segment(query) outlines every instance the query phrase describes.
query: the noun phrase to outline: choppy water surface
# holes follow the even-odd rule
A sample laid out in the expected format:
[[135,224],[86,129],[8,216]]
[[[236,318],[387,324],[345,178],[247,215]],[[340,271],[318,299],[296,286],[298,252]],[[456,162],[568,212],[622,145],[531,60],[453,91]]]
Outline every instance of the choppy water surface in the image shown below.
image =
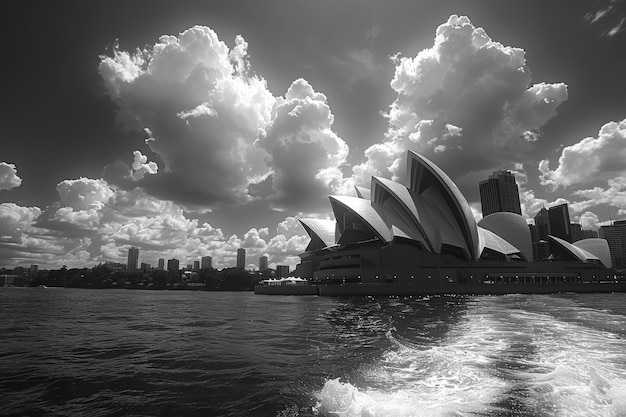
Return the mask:
[[248,293],[17,288],[0,288],[0,415],[161,416],[626,416],[626,294],[511,295],[507,296],[407,298],[336,298],[265,296]]

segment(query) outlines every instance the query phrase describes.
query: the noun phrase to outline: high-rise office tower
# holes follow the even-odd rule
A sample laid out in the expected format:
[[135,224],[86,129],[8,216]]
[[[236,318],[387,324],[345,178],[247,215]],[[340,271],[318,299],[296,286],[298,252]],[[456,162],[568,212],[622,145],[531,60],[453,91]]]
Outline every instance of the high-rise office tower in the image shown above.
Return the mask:
[[548,216],[548,210],[544,207],[535,215],[534,219],[537,232],[537,241],[547,241],[547,237],[550,233],[550,226]]
[[200,270],[200,261],[196,260],[194,261],[193,262],[193,270],[196,271]]
[[567,203],[566,203],[548,208],[548,217],[550,234],[571,243],[572,239],[570,227],[571,222]]
[[268,269],[268,257],[266,256],[260,256],[259,259],[259,271],[264,271]]
[[533,259],[536,261],[547,259],[549,257],[548,236],[550,233],[550,226],[548,216],[548,210],[543,206],[534,218],[535,223],[531,229],[531,233],[533,249]]
[[572,223],[570,224],[571,242],[573,243],[582,239],[582,226],[578,223]]
[[245,263],[245,254],[246,252],[244,248],[239,248],[237,251],[237,262],[236,267],[240,269],[245,269],[246,264]]
[[484,180],[479,183],[479,188],[483,217],[496,212],[513,212],[521,215],[521,206],[519,196],[519,190],[514,175],[509,171],[500,170],[492,173],[487,180]]
[[210,256],[203,256],[201,259],[201,268],[204,269],[211,269],[212,267],[212,257]]
[[612,267],[618,269],[626,268],[626,220],[621,220],[619,221],[614,221],[612,225],[601,226],[599,233],[599,237],[606,239],[608,243],[611,256]]
[[139,250],[138,248],[132,247],[128,250],[127,271],[129,272],[133,272],[137,271],[138,262]]
[[169,259],[167,262],[167,268],[168,272],[172,272],[176,273],[179,272],[180,266],[180,261],[174,258],[173,259]]
[[570,225],[571,241],[572,243],[576,242],[580,240],[591,238],[598,238],[598,232],[593,230],[583,230],[581,224],[577,223],[571,223]]
[[276,268],[276,279],[279,279],[288,277],[289,275],[290,270],[288,265],[277,265]]
[[164,270],[165,268],[165,262],[164,258],[159,258],[158,261],[158,269],[160,270]]

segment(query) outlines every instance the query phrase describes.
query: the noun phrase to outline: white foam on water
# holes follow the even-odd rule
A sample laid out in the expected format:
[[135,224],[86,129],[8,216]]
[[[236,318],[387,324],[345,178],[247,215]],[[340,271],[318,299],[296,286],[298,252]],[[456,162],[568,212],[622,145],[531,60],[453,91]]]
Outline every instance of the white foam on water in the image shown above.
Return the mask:
[[[626,318],[600,310],[580,308],[574,303],[568,306],[564,300],[536,298],[495,297],[481,299],[469,306],[466,317],[451,328],[445,340],[436,342],[411,342],[392,331],[387,334],[394,347],[383,353],[377,363],[366,365],[348,381],[329,379],[317,395],[318,404],[314,411],[322,415],[361,416],[431,416],[492,415],[512,405],[525,415],[576,417],[581,416],[626,417],[626,338],[609,330],[626,326]],[[612,323],[609,327],[601,325],[608,322]]]
[[[528,330],[533,332],[536,355],[537,371],[520,372],[519,377],[527,382],[535,409],[553,416],[626,416],[626,339],[613,333],[596,329],[573,322],[561,321],[548,315],[524,314]],[[592,312],[597,321],[603,319],[597,310]],[[576,314],[585,314],[579,310]]]
[[493,375],[491,368],[494,359],[508,348],[505,332],[498,329],[498,324],[487,315],[469,315],[467,320],[460,323],[451,331],[448,338],[435,347],[409,343],[392,333],[388,336],[396,347],[384,353],[378,364],[363,369],[362,374],[355,378],[363,381],[351,383],[335,379],[328,380],[318,395],[319,403],[315,411],[324,415],[359,416],[447,416],[468,413],[487,413],[495,409],[494,405],[507,389],[508,382]]

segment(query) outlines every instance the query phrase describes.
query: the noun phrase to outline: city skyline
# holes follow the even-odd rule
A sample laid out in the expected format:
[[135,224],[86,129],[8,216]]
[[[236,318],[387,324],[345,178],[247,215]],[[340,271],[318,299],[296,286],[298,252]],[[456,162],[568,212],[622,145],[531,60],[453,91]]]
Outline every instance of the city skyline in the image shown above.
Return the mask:
[[[482,217],[478,184],[496,170],[511,170],[518,182],[522,214],[530,221],[542,208],[567,203],[572,221],[589,230],[626,216],[626,106],[621,93],[626,90],[626,59],[620,52],[626,44],[623,1],[575,4],[561,0],[546,4],[536,1],[503,4],[482,1],[422,2],[256,2],[182,2],[175,5],[141,2],[86,6],[72,1],[23,10],[4,28],[6,37],[18,32],[24,35],[8,47],[13,58],[7,95],[13,106],[4,114],[4,138],[0,160],[0,267],[37,265],[41,268],[80,267],[107,261],[125,262],[131,247],[139,248],[141,261],[156,265],[159,259],[179,259],[183,266],[210,255],[216,269],[236,265],[237,249],[244,248],[249,260],[268,257],[268,266],[295,265],[310,240],[297,218],[332,219],[327,195],[354,195],[354,186],[369,188],[370,175],[402,181],[406,150],[416,151],[443,167],[467,198],[476,217]],[[42,49],[42,34],[59,46]]]

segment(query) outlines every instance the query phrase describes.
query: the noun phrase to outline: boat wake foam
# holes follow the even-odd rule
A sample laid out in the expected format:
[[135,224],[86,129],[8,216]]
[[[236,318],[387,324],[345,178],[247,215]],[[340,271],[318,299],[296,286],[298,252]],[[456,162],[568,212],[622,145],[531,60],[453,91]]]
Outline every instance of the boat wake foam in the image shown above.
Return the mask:
[[314,410],[318,415],[365,416],[430,416],[493,415],[514,409],[524,415],[577,416],[626,416],[626,339],[614,333],[584,325],[580,321],[568,321],[556,307],[534,305],[535,310],[529,311],[498,299],[499,305],[489,300],[470,309],[466,317],[451,330],[446,338],[430,346],[409,341],[391,330],[387,335],[393,347],[384,352],[375,364],[365,365],[348,381],[337,378],[327,380],[317,396],[318,403]]

